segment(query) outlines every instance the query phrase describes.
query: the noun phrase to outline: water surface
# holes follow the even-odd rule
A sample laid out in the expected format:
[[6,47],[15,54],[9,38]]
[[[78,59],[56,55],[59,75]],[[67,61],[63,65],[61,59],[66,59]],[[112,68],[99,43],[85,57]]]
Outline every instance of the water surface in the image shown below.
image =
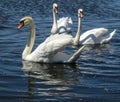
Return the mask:
[[[0,102],[41,102],[48,101],[55,102],[60,101],[75,102],[79,101],[84,102],[120,102],[120,41],[120,34],[119,36],[120,30],[120,12],[119,14],[120,8],[120,2],[115,0],[90,0],[92,1],[86,0],[74,0],[76,1],[66,0],[67,1],[61,0],[56,1],[54,0],[34,0],[36,1],[30,0],[29,1],[23,0],[1,0],[0,7],[0,68]],[[27,15],[32,16],[35,22],[37,31],[37,35],[34,49],[38,44],[42,42],[49,36],[52,25],[52,6],[53,2],[57,2],[59,6],[59,11],[58,18],[65,16],[72,17],[73,23],[72,28],[73,32],[73,36],[75,35],[77,27],[77,12],[78,8],[84,8],[84,15],[82,32],[86,31],[86,30],[98,27],[104,27],[109,29],[108,34],[115,29],[117,29],[117,33],[113,37],[109,44],[90,46],[86,47],[79,58],[76,64],[43,64],[35,63],[24,61],[22,61],[21,56],[23,50],[25,46],[28,36],[29,31],[28,27],[22,28],[24,29],[18,30],[17,27],[19,21],[22,17]],[[72,51],[69,48],[68,52]]]

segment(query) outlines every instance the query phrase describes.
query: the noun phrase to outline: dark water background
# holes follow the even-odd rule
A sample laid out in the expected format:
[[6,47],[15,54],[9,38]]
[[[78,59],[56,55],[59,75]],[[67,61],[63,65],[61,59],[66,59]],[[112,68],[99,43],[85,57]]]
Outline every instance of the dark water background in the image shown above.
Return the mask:
[[[44,102],[48,101],[53,102],[61,101],[72,102],[120,102],[120,1],[118,0],[56,0],[58,1],[52,0],[0,0],[0,102]],[[25,46],[28,37],[29,29],[26,27],[20,30],[16,29],[20,19],[24,16],[28,15],[32,16],[36,24],[37,34],[35,47],[49,36],[49,33],[51,29],[52,23],[52,6],[53,2],[57,2],[59,6],[59,13],[58,18],[65,16],[72,17],[73,21],[72,29],[73,31],[73,35],[75,35],[77,27],[77,12],[78,8],[84,8],[84,15],[82,32],[83,32],[89,29],[100,27],[104,27],[109,29],[109,33],[115,29],[117,29],[116,33],[109,44],[99,45],[86,47],[78,60],[76,64],[67,65],[65,64],[42,64],[26,62],[21,60],[21,54]]]

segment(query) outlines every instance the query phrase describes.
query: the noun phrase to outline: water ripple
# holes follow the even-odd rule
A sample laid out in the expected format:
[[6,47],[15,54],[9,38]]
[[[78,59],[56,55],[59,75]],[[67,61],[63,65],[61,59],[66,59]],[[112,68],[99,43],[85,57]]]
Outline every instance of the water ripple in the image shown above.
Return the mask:
[[[17,29],[17,26],[21,18],[26,15],[29,15],[33,17],[36,25],[37,33],[35,48],[49,36],[52,24],[53,23],[52,18],[52,4],[54,0],[50,1],[42,0],[36,1],[28,0],[30,1],[22,0],[11,0],[9,1],[1,0],[0,7],[0,59],[0,102],[11,100],[9,101],[29,101],[27,102],[36,101],[83,101],[88,102],[92,101],[97,102],[120,102],[119,94],[120,96],[120,67],[119,69],[120,62],[119,57],[120,59],[120,43],[119,16],[120,18],[119,11],[119,1],[111,0],[96,0],[98,1],[93,0],[89,1],[90,0],[77,0],[73,2],[66,0],[66,2],[58,0],[57,2],[59,6],[59,13],[58,18],[64,16],[68,16],[72,17],[73,21],[72,29],[73,31],[73,37],[76,33],[77,25],[77,9],[80,7],[84,9],[85,15],[83,21],[82,32],[86,31],[86,30],[98,27],[104,27],[108,28],[110,33],[113,29],[117,29],[117,31],[110,43],[101,45],[91,46],[86,47],[82,53],[76,64],[43,64],[28,62],[21,59],[22,52],[25,46],[28,37],[29,31],[28,26],[20,30]],[[67,52],[73,51],[69,48]]]

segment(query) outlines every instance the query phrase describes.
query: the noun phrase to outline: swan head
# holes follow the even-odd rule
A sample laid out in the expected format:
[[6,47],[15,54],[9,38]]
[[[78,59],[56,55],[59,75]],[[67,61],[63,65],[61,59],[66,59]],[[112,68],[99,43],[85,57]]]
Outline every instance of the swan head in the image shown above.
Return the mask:
[[83,9],[78,9],[78,16],[81,18],[83,18]]
[[58,11],[58,7],[57,3],[54,3],[53,6],[53,10],[57,15]]
[[30,25],[31,24],[33,20],[32,17],[28,16],[23,17],[20,21],[19,26],[18,24],[18,29],[22,28],[24,25]]

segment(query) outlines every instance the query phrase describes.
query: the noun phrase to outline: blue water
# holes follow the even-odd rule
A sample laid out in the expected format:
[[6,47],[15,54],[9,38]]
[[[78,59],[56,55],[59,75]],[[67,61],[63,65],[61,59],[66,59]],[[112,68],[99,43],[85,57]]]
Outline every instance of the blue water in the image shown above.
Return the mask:
[[[120,102],[120,29],[120,1],[118,0],[58,0],[0,0],[0,102],[46,102],[44,101],[51,102],[59,102],[63,101],[70,102]],[[22,61],[21,56],[23,50],[25,46],[28,36],[29,31],[28,27],[22,28],[24,29],[18,30],[17,28],[19,21],[22,17],[27,15],[32,16],[35,22],[37,31],[37,35],[34,49],[37,45],[43,41],[49,36],[52,25],[52,6],[53,2],[57,2],[59,6],[59,11],[58,18],[65,16],[72,17],[73,23],[72,28],[74,36],[77,28],[77,12],[78,8],[84,8],[84,16],[83,21],[82,32],[83,32],[89,29],[100,27],[104,27],[109,29],[109,33],[115,29],[117,29],[116,33],[113,37],[109,44],[90,46],[86,47],[79,58],[76,64],[44,64],[34,63]],[[68,50],[69,53],[72,50]]]

